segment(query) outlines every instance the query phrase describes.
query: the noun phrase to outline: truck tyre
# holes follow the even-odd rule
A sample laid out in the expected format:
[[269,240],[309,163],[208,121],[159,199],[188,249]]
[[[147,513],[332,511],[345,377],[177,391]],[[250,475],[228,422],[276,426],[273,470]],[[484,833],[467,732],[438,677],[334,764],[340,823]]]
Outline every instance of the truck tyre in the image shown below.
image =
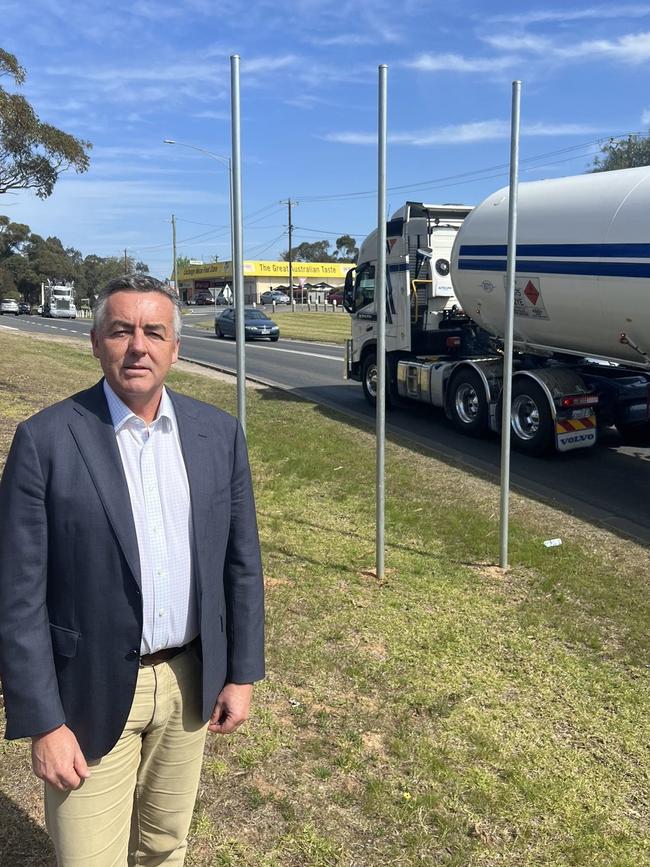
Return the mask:
[[644,447],[650,446],[650,422],[639,422],[637,423],[617,423],[616,427],[623,440],[625,445],[638,446]]
[[[375,352],[366,355],[362,364],[362,386],[365,398],[372,408],[376,406],[377,386],[377,365]],[[386,408],[393,406],[398,397],[396,385],[394,381],[394,377],[391,373],[393,362],[387,358],[386,365]]]
[[550,450],[554,442],[554,422],[548,399],[541,386],[528,377],[521,377],[514,380],[512,390],[512,407],[511,424],[512,444],[517,450],[531,455],[540,456]]
[[479,437],[487,431],[488,425],[488,402],[486,396],[484,383],[479,374],[471,368],[464,368],[453,374],[449,387],[448,410],[452,423],[456,429],[470,436]]

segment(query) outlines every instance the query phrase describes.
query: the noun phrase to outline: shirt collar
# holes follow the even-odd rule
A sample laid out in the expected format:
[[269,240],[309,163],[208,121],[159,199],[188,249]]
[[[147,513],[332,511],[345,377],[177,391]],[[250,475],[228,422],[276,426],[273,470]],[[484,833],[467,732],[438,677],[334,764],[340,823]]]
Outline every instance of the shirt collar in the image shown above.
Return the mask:
[[[129,420],[139,418],[121,399],[115,392],[104,377],[103,383],[103,387],[109,410],[113,426],[116,433],[120,431]],[[154,423],[161,419],[167,420],[163,424],[163,430],[169,425],[170,429],[175,429],[176,417],[172,402],[166,389],[163,385],[162,397]]]

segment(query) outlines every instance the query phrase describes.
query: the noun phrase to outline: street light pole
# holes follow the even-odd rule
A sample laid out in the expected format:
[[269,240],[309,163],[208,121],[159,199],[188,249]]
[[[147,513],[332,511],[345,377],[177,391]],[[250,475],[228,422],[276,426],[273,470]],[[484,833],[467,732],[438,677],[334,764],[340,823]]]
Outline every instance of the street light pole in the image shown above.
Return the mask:
[[210,151],[204,148],[170,139],[165,139],[162,143],[191,149],[199,152],[220,163],[226,167],[228,172],[229,186],[229,212],[230,230],[231,252],[231,269],[234,257],[233,209],[233,191],[232,162],[230,157],[223,156]]

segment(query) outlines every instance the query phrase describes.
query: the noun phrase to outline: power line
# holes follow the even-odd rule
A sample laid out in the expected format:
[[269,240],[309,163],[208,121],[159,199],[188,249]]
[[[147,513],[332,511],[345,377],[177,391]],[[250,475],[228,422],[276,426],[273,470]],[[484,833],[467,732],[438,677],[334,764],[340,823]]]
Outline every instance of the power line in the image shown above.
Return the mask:
[[345,235],[349,235],[351,236],[365,234],[365,233],[358,232],[340,231],[336,232],[305,227],[297,226],[294,225],[294,229],[306,232],[321,234],[326,235],[330,235],[338,237]]
[[[386,188],[391,192],[396,192],[409,190],[413,191],[430,187],[438,186],[448,181],[479,180],[488,179],[496,175],[490,174],[486,177],[481,177],[489,173],[507,171],[508,163],[504,163],[483,168],[413,183],[393,186]],[[620,135],[603,137],[576,145],[541,153],[521,160],[520,163],[530,163],[548,159],[550,157],[574,151],[589,149],[604,142],[614,139],[623,139],[631,135],[636,136],[640,133],[627,133]],[[311,203],[325,201],[339,201],[368,198],[376,196],[376,189],[349,193],[344,193],[325,195],[301,196],[301,201]]]
[[272,240],[262,246],[258,245],[249,250],[249,256],[256,258],[259,256],[276,243],[286,236],[286,231],[283,231],[282,233]]

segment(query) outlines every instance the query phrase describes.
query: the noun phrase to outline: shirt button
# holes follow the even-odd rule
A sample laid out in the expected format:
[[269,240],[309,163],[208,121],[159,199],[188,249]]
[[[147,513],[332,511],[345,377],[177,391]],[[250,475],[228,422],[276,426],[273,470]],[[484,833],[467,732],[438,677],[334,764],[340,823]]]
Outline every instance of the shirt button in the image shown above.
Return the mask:
[[159,617],[161,617],[165,615],[165,611],[164,609],[160,609],[158,613]]

